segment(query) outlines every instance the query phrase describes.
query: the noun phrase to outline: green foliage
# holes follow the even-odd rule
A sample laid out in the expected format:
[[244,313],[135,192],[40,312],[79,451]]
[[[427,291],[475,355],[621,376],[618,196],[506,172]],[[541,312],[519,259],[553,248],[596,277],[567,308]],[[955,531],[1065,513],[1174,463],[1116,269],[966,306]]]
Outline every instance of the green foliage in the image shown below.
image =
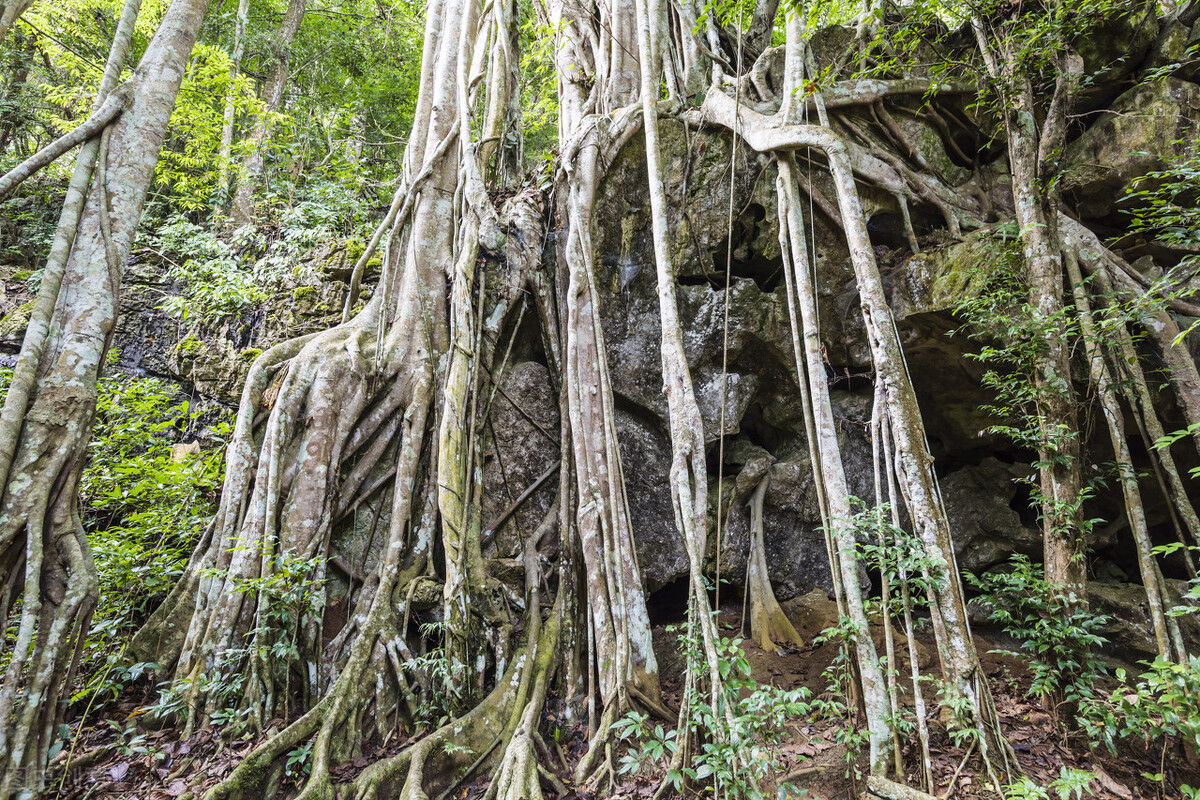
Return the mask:
[[324,605],[323,580],[321,576],[321,560],[292,554],[275,553],[263,575],[251,578],[239,577],[234,580],[234,592],[252,595],[260,612],[258,616],[261,626],[250,633],[272,663],[290,664],[301,657],[298,641],[302,631],[320,617]]
[[982,378],[983,385],[995,393],[997,401],[983,407],[999,420],[988,432],[1002,435],[1021,446],[1046,453],[1046,458],[1054,463],[1067,457],[1062,454],[1064,441],[1078,434],[1060,428],[1048,429],[1042,424],[1047,404],[1071,396],[1070,376],[1044,376],[1042,367],[1047,361],[1050,342],[1061,337],[1073,338],[1080,332],[1073,314],[1064,309],[1050,315],[1039,314],[1029,303],[1029,288],[1023,277],[1024,269],[1016,239],[1000,238],[1007,260],[999,265],[980,265],[981,289],[975,296],[962,302],[954,313],[968,323],[967,335],[981,342],[980,352],[966,356],[988,366]]
[[268,557],[264,574],[254,578],[237,578],[234,592],[252,595],[259,612],[255,617],[259,625],[245,634],[244,646],[229,648],[216,656],[212,665],[204,672],[160,685],[161,693],[153,712],[156,717],[186,716],[188,697],[195,693],[207,698],[212,723],[233,736],[245,732],[252,723],[251,710],[245,703],[249,679],[244,666],[249,659],[257,664],[254,677],[255,681],[269,681],[280,688],[285,711],[292,699],[291,687],[294,669],[298,664],[304,672],[304,634],[320,618],[325,602],[321,559],[275,552]]
[[21,194],[0,203],[0,263],[24,265],[37,272],[24,271],[24,275],[13,275],[13,279],[26,281],[34,293],[40,283],[40,270],[43,265],[55,232],[57,220],[63,197],[59,184],[40,174],[21,186]]
[[989,610],[989,619],[1020,643],[1023,652],[1000,651],[1021,659],[1033,676],[1029,695],[1048,700],[1050,708],[1056,708],[1062,703],[1076,704],[1095,697],[1095,684],[1106,672],[1105,663],[1094,651],[1106,641],[1099,633],[1108,621],[1107,617],[1079,606],[1076,598],[1064,596],[1060,588],[1045,581],[1038,570],[1025,555],[1013,555],[1007,569],[987,573],[980,577],[968,574],[966,579],[983,593],[978,600]]
[[[181,295],[168,295],[158,307],[182,322],[197,322],[213,317],[235,314],[268,298],[272,289],[281,287],[287,279],[318,280],[319,265],[305,262],[305,255],[315,248],[363,234],[371,223],[360,202],[336,184],[312,184],[300,199],[279,211],[277,225],[269,230],[246,226],[226,236],[213,226],[192,222],[185,214],[173,213],[162,218],[151,228],[142,232],[141,245],[161,256],[168,266],[168,274],[185,288]],[[294,288],[294,300],[316,290],[310,286]]]
[[179,578],[194,543],[213,514],[223,469],[223,449],[219,445],[232,429],[223,414],[205,428],[205,438],[219,446],[200,451],[173,455],[172,441],[195,432],[206,418],[161,381],[112,373],[99,381],[96,420],[79,491],[100,585],[100,599],[87,640],[85,672],[94,676],[79,697],[95,692],[114,697],[123,684],[137,680],[154,665],[125,663],[122,644]]
[[1187,743],[1192,749],[1200,749],[1200,657],[1190,656],[1185,663],[1174,663],[1159,656],[1135,681],[1129,681],[1125,669],[1116,669],[1116,676],[1123,684],[1107,698],[1094,698],[1082,707],[1081,722],[1092,741],[1106,745],[1110,751],[1116,753],[1116,743],[1121,740],[1142,741],[1147,744],[1167,740]]
[[812,710],[817,717],[838,722],[834,741],[844,746],[845,776],[850,777],[863,748],[869,742],[869,731],[858,724],[855,709],[850,705],[849,698],[854,696],[855,670],[852,648],[857,638],[870,634],[857,626],[849,616],[841,616],[837,625],[826,629],[814,640],[814,644],[836,642],[840,645],[837,654],[822,674],[827,683],[824,694],[813,701]]
[[309,775],[311,771],[311,756],[314,744],[310,741],[291,750],[287,755],[284,772],[286,777],[298,782]]
[[680,746],[676,740],[677,730],[664,730],[662,724],[651,725],[649,715],[632,711],[613,724],[613,730],[619,740],[630,742],[629,748],[619,761],[619,774],[636,775],[664,768],[678,752]]
[[159,307],[181,321],[198,320],[211,316],[236,313],[247,305],[265,300],[267,295],[249,272],[242,268],[235,254],[234,245],[219,238],[213,230],[193,223],[181,216],[174,216],[163,223],[148,237],[152,248],[168,259],[170,275],[183,283],[187,290],[185,295],[168,297]]
[[166,760],[167,754],[161,750],[148,734],[139,730],[136,724],[127,725],[123,727],[115,721],[109,720],[107,724],[114,735],[114,748],[115,753],[125,758],[146,758],[156,763]]
[[[182,573],[192,547],[213,514],[223,472],[223,441],[232,429],[226,413],[201,413],[163,382],[113,372],[99,379],[95,422],[80,483],[83,522],[93,554],[100,592],[83,651],[80,674],[91,676],[71,699],[91,702],[115,698],[122,688],[158,668],[154,663],[132,663],[125,657],[124,645]],[[172,453],[172,443],[195,434],[202,428],[206,440],[215,445],[196,452]],[[13,372],[0,369],[0,402]]]
[[[232,101],[237,116],[262,113],[261,104],[256,97],[254,83],[248,75],[241,74],[230,80],[230,59],[225,49],[200,41],[194,48],[191,61],[171,116],[169,141],[160,154],[154,181],[159,196],[167,198],[174,208],[182,212],[193,212],[208,209],[218,188],[217,176],[220,165],[220,148],[226,99]],[[232,160],[235,166],[246,154],[247,138],[239,137],[232,152]]]
[[[1189,140],[1178,140],[1174,143],[1180,153],[1162,169],[1148,173],[1131,188],[1124,200],[1132,229],[1146,234],[1151,238],[1186,250],[1200,246],[1200,225],[1197,220],[1195,207],[1196,199],[1200,191],[1200,138]],[[1184,262],[1194,262],[1197,258],[1190,256]]]
[[1045,787],[1039,786],[1025,775],[1016,783],[1004,787],[1004,800],[1051,800],[1056,797],[1060,800],[1081,800],[1094,795],[1089,786],[1095,776],[1092,772],[1063,766],[1060,770],[1060,775]]
[[[715,709],[708,694],[691,686],[685,696],[690,744],[686,760],[679,769],[669,768],[665,777],[679,792],[686,780],[712,791],[714,796],[742,797],[751,800],[763,799],[764,780],[780,773],[772,747],[783,741],[788,720],[812,715],[818,707],[805,687],[788,691],[754,682],[739,640],[722,638],[717,645],[719,669],[724,686]],[[620,761],[619,774],[635,775],[666,768],[681,746],[676,731],[650,725],[647,716],[633,712],[613,724],[618,737],[631,745]],[[695,630],[685,630],[678,638],[693,674],[706,674],[708,667]],[[805,796],[793,787],[788,787],[793,797]]]
[[[886,503],[868,505],[865,501],[851,497],[851,504],[854,511],[848,522],[860,543],[857,550],[858,557],[871,569],[886,577],[893,586],[906,585],[914,608],[924,607],[929,590],[941,590],[947,585],[949,578],[947,565],[939,554],[927,554],[925,547],[917,535],[894,525],[891,520],[891,505]],[[888,610],[894,617],[902,613],[903,595],[899,591],[890,598],[892,608]]]
[[[443,724],[453,716],[451,701],[456,692],[456,687],[464,668],[462,664],[454,662],[448,655],[443,643],[424,654],[409,658],[403,664],[405,670],[420,676],[421,684],[425,689],[416,709],[417,720],[433,727]],[[427,638],[437,638],[445,635],[445,622],[428,622],[421,625],[421,632]]]
[[1156,450],[1164,449],[1181,440],[1194,435],[1200,428],[1200,423],[1194,423],[1186,428],[1178,430],[1165,434],[1153,443],[1152,447]]
[[[981,287],[976,295],[960,304],[954,313],[968,324],[962,329],[981,344],[979,352],[965,356],[987,365],[980,383],[994,393],[995,401],[981,407],[998,420],[988,430],[1038,454],[1032,465],[1037,469],[1060,467],[1071,461],[1068,444],[1077,440],[1081,433],[1061,423],[1049,424],[1054,405],[1075,402],[1070,376],[1047,371],[1050,342],[1076,339],[1081,331],[1072,307],[1065,306],[1049,314],[1038,312],[1031,304],[1017,239],[1008,238],[1008,232],[997,230],[1009,257],[1000,265],[979,265]],[[1062,537],[1083,538],[1100,520],[1083,518],[1080,512],[1084,504],[1104,482],[1104,476],[1095,474],[1074,498],[1064,501],[1046,495],[1033,475],[1025,481],[1031,492],[1031,505]]]
[[558,122],[557,77],[555,59],[556,32],[551,26],[541,24],[529,1],[521,2],[521,102],[522,118],[521,125],[525,151],[529,156],[536,157],[550,154],[557,148]]

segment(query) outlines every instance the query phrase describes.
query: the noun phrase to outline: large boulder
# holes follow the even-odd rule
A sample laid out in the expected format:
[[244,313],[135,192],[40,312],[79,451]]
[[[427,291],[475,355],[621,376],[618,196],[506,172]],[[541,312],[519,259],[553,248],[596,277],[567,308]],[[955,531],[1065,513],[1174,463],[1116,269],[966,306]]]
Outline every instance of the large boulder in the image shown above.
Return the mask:
[[940,484],[948,518],[954,535],[955,552],[961,569],[977,573],[991,566],[1006,561],[1015,553],[1039,557],[1042,549],[1042,534],[1038,528],[1025,522],[1014,504],[1028,502],[1023,494],[1019,500],[1019,481],[1030,476],[1030,466],[1004,463],[995,458],[986,458],[978,465],[966,466],[945,476]]
[[[1106,615],[1109,620],[1100,632],[1107,640],[1106,650],[1115,656],[1128,661],[1152,659],[1157,655],[1156,641],[1145,588],[1141,584],[1093,580],[1088,583],[1088,597],[1090,608],[1097,613]],[[1187,647],[1193,652],[1200,643],[1200,613],[1187,613],[1176,618]],[[1166,584],[1168,606],[1190,605],[1200,609],[1200,602],[1185,599],[1186,582],[1167,579]]]
[[1083,218],[1100,220],[1110,216],[1117,210],[1119,202],[1136,181],[1151,172],[1161,169],[1195,137],[1200,123],[1200,86],[1171,77],[1137,85],[1117,98],[1099,120],[1065,149],[1066,173],[1062,180],[1062,189],[1074,200],[1076,210]]

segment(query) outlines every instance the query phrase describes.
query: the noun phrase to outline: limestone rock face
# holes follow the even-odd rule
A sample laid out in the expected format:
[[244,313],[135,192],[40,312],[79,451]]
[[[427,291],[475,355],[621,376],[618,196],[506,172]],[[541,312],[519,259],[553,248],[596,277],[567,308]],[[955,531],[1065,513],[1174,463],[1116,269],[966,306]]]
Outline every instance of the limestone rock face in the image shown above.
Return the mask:
[[[1102,630],[1102,634],[1107,640],[1107,647],[1116,656],[1131,661],[1147,658],[1152,660],[1157,654],[1154,631],[1145,590],[1140,584],[1092,580],[1088,585],[1089,607],[1096,612],[1110,617],[1108,623]],[[1188,648],[1195,648],[1200,642],[1200,614],[1187,614],[1176,618]],[[1170,605],[1181,605],[1186,603],[1182,596],[1185,585],[1184,581],[1166,580]]]
[[[833,589],[793,356],[778,229],[774,167],[741,147],[734,158],[728,136],[685,131],[677,122],[662,123],[668,215],[673,221],[669,246],[676,277],[685,347],[709,446],[709,495],[715,521],[718,485],[723,498],[720,549],[720,576],[740,589],[749,545],[749,498],[754,486],[742,487],[738,477],[765,456],[771,463],[764,512],[764,539],[769,576],[780,599]],[[651,592],[686,575],[686,557],[675,524],[667,482],[670,455],[669,422],[662,387],[659,317],[643,148],[637,136],[610,167],[597,197],[596,275],[639,562]],[[973,345],[964,337],[950,337],[953,310],[977,290],[989,265],[1004,257],[990,238],[977,236],[908,256],[889,225],[898,220],[890,200],[865,193],[864,206],[877,222],[885,284],[902,329],[936,452],[962,454],[965,463],[978,463],[997,441],[982,432],[991,424],[979,407],[987,400],[979,385],[979,369],[966,364],[962,354]],[[839,232],[818,210],[808,233],[815,243],[818,301],[832,402],[851,492],[866,501],[874,497],[874,475],[869,430],[872,407],[871,368],[850,262]],[[1041,534],[1010,507],[1017,495],[1007,466],[992,457],[984,468],[965,466],[957,479],[964,492],[984,492],[982,504],[965,494],[950,514],[966,528],[962,547],[973,566],[985,567],[1015,552],[1037,552]],[[707,570],[717,573],[717,530],[710,531]],[[730,189],[734,191],[732,225],[729,218]]]
[[1195,137],[1200,120],[1200,85],[1169,77],[1134,87],[1116,99],[1101,119],[1065,149],[1065,158],[1073,167],[1065,178],[1064,186],[1075,200],[1078,212],[1086,218],[1101,219],[1115,213],[1117,202],[1137,179],[1152,171],[1162,169],[1170,156],[1179,153],[1183,143]]
[[[538,362],[526,361],[509,367],[502,378],[493,405],[491,435],[484,445],[485,461],[483,473],[483,524],[488,530],[531,487],[549,470],[559,463],[559,405],[546,367]],[[495,531],[497,552],[506,553],[519,552],[522,540],[537,529],[554,502],[558,481],[546,479]]]

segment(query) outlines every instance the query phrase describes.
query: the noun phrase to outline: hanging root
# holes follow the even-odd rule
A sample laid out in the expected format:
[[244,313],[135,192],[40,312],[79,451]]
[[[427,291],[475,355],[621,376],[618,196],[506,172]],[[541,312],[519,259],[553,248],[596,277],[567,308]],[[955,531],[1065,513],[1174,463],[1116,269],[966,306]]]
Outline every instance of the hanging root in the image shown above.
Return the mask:
[[478,768],[489,762],[495,753],[501,753],[500,763],[490,795],[500,790],[506,800],[541,797],[533,743],[549,684],[556,668],[561,601],[544,623],[535,624],[541,609],[530,605],[531,641],[514,659],[507,672],[488,696],[467,714],[435,730],[398,755],[371,765],[353,782],[352,791],[356,800],[374,800],[379,797],[397,797],[403,800],[426,800],[436,784],[463,767]]
[[[377,340],[359,320],[312,338],[256,401],[251,392],[262,385],[267,369],[251,376],[231,450],[224,493],[207,551],[190,565],[194,595],[179,598],[182,607],[165,613],[176,613],[195,603],[179,652],[174,674],[184,682],[189,728],[205,723],[215,701],[208,696],[206,675],[220,669],[246,670],[248,677],[243,705],[258,726],[287,708],[290,678],[255,658],[222,665],[219,660],[242,650],[247,636],[251,655],[268,646],[279,635],[295,635],[301,658],[323,665],[318,619],[301,630],[282,632],[270,604],[270,595],[251,588],[294,559],[311,565],[311,592],[322,592],[329,557],[329,537],[340,510],[325,499],[335,486],[340,506],[356,497],[372,472],[382,471],[385,455],[408,467],[396,471],[394,504],[401,504],[399,519],[407,519],[413,477],[415,453],[401,451],[407,446],[419,453],[424,431],[412,429],[413,421],[427,417],[432,375],[416,363],[402,379],[374,374],[370,366]],[[303,670],[304,695],[312,697],[322,693],[317,670]],[[254,431],[253,419],[267,413],[262,433]],[[402,351],[411,349],[407,340],[388,343]],[[403,427],[407,436],[396,438]]]
[[763,527],[763,503],[770,480],[769,466],[759,481],[749,502],[751,513],[750,533],[751,537],[746,576],[748,587],[750,607],[751,635],[765,651],[774,651],[785,645],[800,648],[804,648],[804,641],[777,602],[769,580],[765,555]]

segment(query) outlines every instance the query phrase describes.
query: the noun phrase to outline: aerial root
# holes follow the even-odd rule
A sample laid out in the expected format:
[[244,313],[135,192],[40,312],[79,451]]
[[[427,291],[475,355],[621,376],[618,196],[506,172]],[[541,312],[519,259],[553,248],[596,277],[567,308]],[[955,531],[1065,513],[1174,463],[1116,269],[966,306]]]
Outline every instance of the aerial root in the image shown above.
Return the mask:
[[[494,690],[473,710],[427,734],[399,754],[373,763],[350,784],[348,796],[334,782],[332,768],[353,753],[358,744],[351,732],[367,698],[360,687],[373,682],[364,679],[380,637],[378,622],[369,618],[340,677],[328,694],[309,712],[256,748],[229,777],[207,793],[206,800],[261,796],[263,787],[277,780],[282,758],[305,741],[314,740],[311,773],[299,796],[303,800],[330,800],[340,794],[362,800],[396,796],[404,800],[429,800],[431,791],[442,790],[439,799],[499,753],[503,753],[492,793],[509,800],[541,798],[541,778],[536,747],[537,727],[554,668],[559,625],[554,616],[541,627],[541,634],[531,653],[519,653]],[[436,776],[458,776],[450,786],[442,786]],[[373,603],[373,618],[389,603]]]
[[618,711],[622,711],[615,701],[605,706],[595,733],[584,756],[578,763],[574,772],[574,783],[579,786],[598,784],[605,774],[608,752],[611,745],[611,730],[618,717]]
[[[538,728],[549,685],[557,660],[559,622],[556,610],[542,632],[553,640],[539,642],[535,662],[529,666],[532,673],[527,682],[524,707],[516,709],[518,721],[505,749],[500,766],[488,791],[488,796],[503,800],[541,800],[542,795],[539,777],[550,774],[539,763],[537,745],[540,741]],[[538,609],[533,608],[530,613],[539,614]]]
[[[540,630],[537,641],[516,655],[505,674],[485,699],[464,715],[443,725],[397,755],[372,764],[352,782],[355,800],[375,800],[380,797],[398,797],[402,800],[429,800],[429,789],[442,789],[439,799],[456,784],[445,787],[431,785],[431,776],[453,775],[466,768],[462,781],[499,752],[503,753],[489,796],[505,790],[500,796],[508,800],[541,798],[533,739],[556,663],[559,622],[557,608],[546,622],[532,627]],[[530,774],[528,764],[535,765]]]
[[804,640],[778,604],[770,583],[765,555],[763,521],[763,509],[765,497],[770,481],[769,467],[764,471],[750,500],[751,512],[751,537],[746,576],[750,605],[751,635],[768,652],[777,650],[780,644],[789,644],[800,649],[805,645]]

